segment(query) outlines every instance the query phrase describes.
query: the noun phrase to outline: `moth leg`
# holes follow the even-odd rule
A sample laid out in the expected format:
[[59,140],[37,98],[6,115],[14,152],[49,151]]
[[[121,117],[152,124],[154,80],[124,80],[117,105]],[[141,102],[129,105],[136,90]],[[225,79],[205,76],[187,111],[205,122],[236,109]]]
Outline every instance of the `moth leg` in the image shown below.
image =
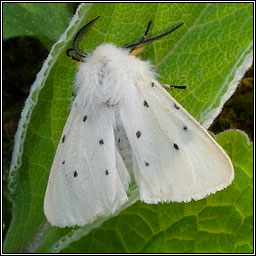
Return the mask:
[[175,85],[161,84],[162,87],[167,88],[171,88],[182,89],[186,89],[186,86],[179,86]]

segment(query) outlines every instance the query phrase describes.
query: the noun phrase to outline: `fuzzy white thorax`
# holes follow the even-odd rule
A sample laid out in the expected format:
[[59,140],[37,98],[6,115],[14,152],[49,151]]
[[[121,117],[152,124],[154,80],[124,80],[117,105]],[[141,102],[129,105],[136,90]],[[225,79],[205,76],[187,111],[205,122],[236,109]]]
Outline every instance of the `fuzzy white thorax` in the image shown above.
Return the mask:
[[[148,79],[154,77],[154,72],[152,71],[152,67],[148,61],[143,61],[136,57],[130,54],[128,49],[119,48],[112,44],[102,44],[95,49],[90,55],[85,58],[85,62],[81,64],[76,76],[76,89],[78,95],[87,95],[90,97],[85,97],[77,100],[81,101],[90,99],[93,104],[98,103],[104,103],[112,106],[117,104],[125,98],[128,92],[132,92],[134,86],[136,86],[136,81]],[[83,105],[87,103],[84,101]]]

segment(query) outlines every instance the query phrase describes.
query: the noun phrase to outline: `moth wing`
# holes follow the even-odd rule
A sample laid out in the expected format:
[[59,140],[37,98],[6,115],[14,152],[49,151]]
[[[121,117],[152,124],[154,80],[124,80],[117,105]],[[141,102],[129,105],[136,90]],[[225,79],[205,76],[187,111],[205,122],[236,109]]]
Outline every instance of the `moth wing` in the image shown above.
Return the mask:
[[226,187],[232,182],[234,173],[231,161],[222,148],[216,143],[202,126],[184,109],[155,81],[154,84],[142,80],[137,82],[137,86],[133,94],[132,99],[125,101],[120,111],[121,118],[139,167],[136,171],[136,181],[139,186],[141,200],[150,203],[155,203],[161,201],[189,201],[193,199],[197,200]]
[[95,220],[97,216],[110,214],[120,207],[127,199],[126,190],[130,179],[129,174],[121,160],[119,154],[116,149],[111,114],[105,105],[95,106],[89,111],[81,106],[74,104],[72,108],[66,124],[63,131],[62,138],[58,146],[52,167],[44,200],[44,212],[49,222],[53,225],[61,227],[78,225],[81,226]]

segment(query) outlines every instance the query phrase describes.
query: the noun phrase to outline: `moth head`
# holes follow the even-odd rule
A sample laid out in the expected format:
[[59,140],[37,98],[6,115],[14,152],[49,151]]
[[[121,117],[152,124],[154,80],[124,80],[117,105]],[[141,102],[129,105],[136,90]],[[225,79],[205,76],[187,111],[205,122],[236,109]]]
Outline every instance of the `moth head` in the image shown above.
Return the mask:
[[[131,54],[136,56],[137,55],[144,49],[145,45],[146,44],[157,40],[173,32],[185,23],[182,23],[167,31],[159,35],[154,37],[148,38],[147,37],[152,21],[149,21],[145,32],[142,38],[137,42],[128,44],[122,47],[122,48],[127,49],[129,49]],[[73,41],[72,48],[67,49],[66,52],[67,56],[76,61],[81,62],[85,62],[85,59],[88,54],[80,50],[78,47],[79,38],[80,38],[82,34],[84,34],[93,23],[98,20],[100,16],[98,16],[81,28],[77,33]]]

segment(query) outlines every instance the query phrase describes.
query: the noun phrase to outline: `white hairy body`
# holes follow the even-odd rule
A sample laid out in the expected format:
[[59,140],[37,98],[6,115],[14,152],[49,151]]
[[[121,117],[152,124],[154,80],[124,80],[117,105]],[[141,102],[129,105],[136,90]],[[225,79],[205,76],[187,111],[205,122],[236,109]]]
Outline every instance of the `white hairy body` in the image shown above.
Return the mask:
[[162,88],[151,70],[150,64],[111,44],[102,44],[80,65],[75,82],[77,95],[74,101],[59,144],[52,167],[45,197],[44,210],[48,220],[53,225],[61,227],[87,224],[93,221],[99,216],[113,213],[128,199],[126,193],[132,180],[139,186],[140,200],[149,203],[197,200],[226,187],[232,182],[234,174],[233,168],[230,160],[222,148],[208,135],[207,131]]

